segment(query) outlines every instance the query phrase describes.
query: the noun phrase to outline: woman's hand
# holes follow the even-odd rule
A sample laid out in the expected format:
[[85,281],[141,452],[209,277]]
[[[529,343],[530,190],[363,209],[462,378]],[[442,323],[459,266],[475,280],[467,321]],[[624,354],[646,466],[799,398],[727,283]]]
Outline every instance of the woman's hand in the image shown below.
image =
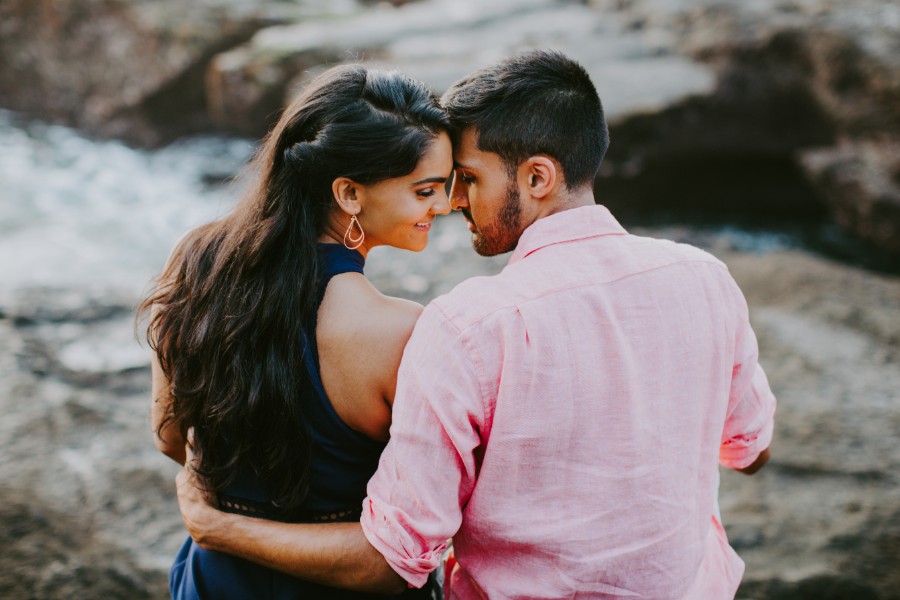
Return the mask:
[[216,538],[221,536],[228,523],[227,515],[213,507],[210,499],[199,480],[194,469],[196,459],[191,448],[192,432],[188,434],[189,441],[185,446],[186,460],[176,479],[177,495],[182,518],[186,528],[193,539],[198,545],[207,550],[214,549]]

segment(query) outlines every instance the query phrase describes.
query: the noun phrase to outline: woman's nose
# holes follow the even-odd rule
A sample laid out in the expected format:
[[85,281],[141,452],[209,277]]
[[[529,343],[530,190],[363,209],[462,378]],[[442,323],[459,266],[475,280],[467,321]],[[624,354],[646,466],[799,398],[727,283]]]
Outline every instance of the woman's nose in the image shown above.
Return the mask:
[[445,215],[450,213],[452,209],[449,198],[445,191],[442,188],[433,195],[435,199],[432,205],[431,210],[432,213],[440,215]]

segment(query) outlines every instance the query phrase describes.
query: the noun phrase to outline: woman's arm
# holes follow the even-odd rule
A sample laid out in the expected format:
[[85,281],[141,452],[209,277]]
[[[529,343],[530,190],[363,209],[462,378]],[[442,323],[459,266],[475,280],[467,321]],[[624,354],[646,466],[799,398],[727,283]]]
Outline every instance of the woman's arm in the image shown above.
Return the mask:
[[151,395],[152,401],[150,418],[155,447],[163,453],[181,465],[185,463],[185,440],[175,422],[171,419],[166,420],[166,416],[170,414],[173,399],[171,393],[171,385],[162,368],[156,351],[153,351],[151,361]]

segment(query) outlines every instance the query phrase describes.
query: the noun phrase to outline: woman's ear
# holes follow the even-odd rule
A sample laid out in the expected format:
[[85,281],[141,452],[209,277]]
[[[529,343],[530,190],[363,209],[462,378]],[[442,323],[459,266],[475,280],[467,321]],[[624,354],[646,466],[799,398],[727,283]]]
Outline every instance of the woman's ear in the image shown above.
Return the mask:
[[359,185],[350,179],[345,177],[339,177],[333,181],[332,188],[334,198],[337,204],[342,211],[349,215],[355,215],[359,213],[361,209],[359,198]]
[[559,173],[557,165],[552,159],[545,155],[536,155],[530,157],[523,162],[520,167],[520,173],[525,179],[525,187],[534,198],[541,199],[545,197],[551,193],[556,185]]

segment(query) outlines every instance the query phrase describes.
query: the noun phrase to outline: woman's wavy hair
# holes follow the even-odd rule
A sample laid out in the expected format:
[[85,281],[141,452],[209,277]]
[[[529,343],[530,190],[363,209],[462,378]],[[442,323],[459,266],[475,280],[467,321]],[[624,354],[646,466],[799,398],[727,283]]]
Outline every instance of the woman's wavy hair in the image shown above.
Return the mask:
[[373,71],[357,64],[334,67],[316,77],[282,115],[241,177],[251,182],[231,215],[191,231],[180,241],[151,292],[138,308],[138,317],[149,314],[146,335],[171,385],[172,406],[159,428],[174,423],[184,436],[192,426],[194,450],[198,458],[197,472],[208,490],[218,494],[233,482],[239,471],[249,469],[266,484],[274,509],[287,517],[299,511],[308,489],[310,439],[298,399],[308,375],[303,365],[302,329],[316,311],[318,279],[316,246],[330,211],[335,209],[331,185],[335,178],[346,177],[364,185],[410,174],[434,138],[449,127],[448,118],[427,86],[400,73]]

